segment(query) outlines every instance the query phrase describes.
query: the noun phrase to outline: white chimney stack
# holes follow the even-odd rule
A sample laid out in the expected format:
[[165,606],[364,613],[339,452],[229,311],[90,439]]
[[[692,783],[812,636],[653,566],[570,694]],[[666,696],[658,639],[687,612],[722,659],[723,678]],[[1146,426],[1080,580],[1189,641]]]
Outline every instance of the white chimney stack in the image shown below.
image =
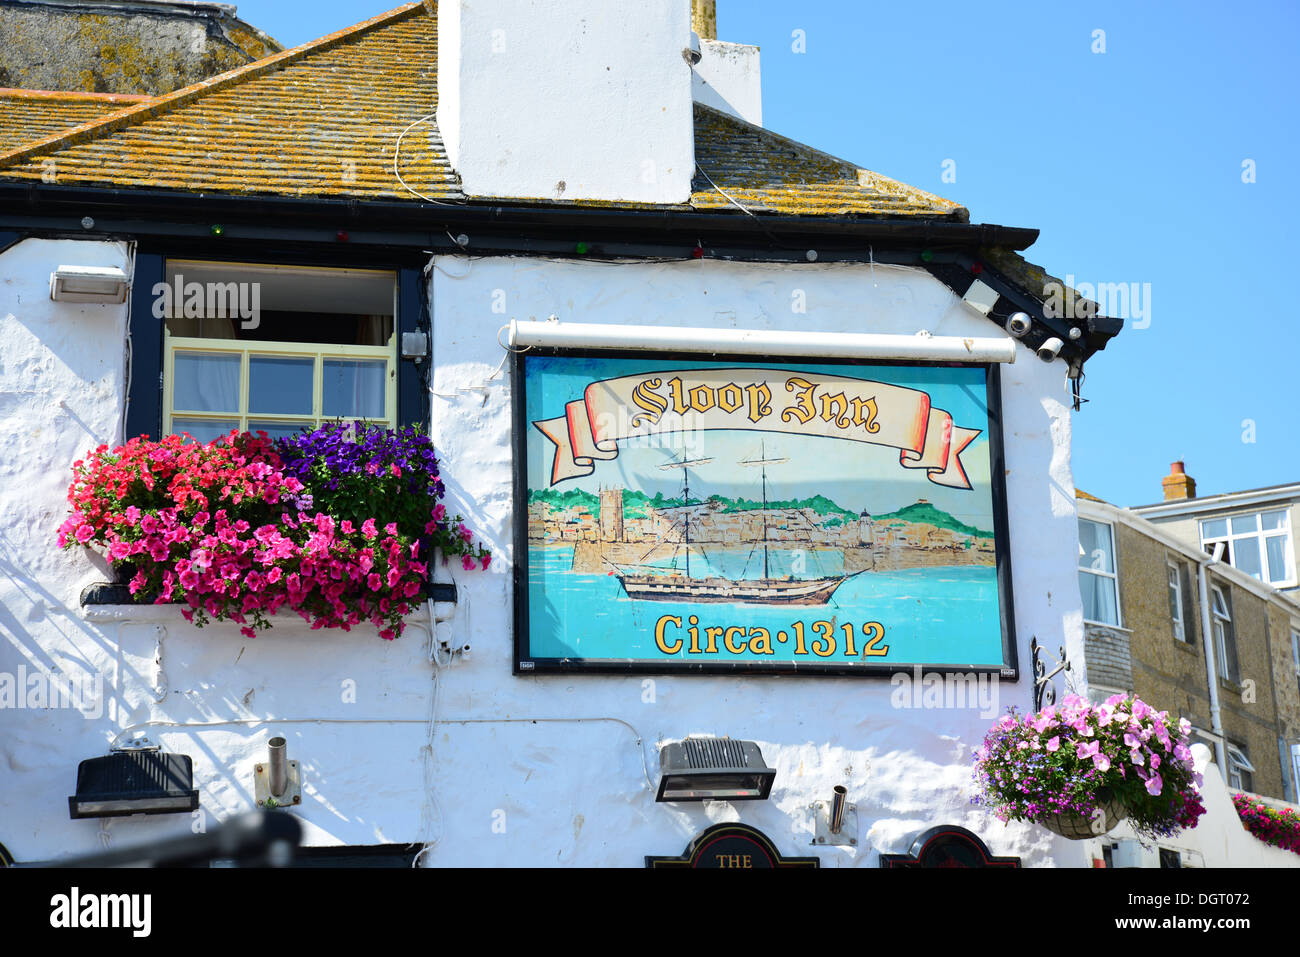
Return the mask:
[[691,0],[439,0],[438,127],[467,196],[506,199],[588,200],[682,203],[688,201],[694,168],[691,67],[686,56],[691,45]]

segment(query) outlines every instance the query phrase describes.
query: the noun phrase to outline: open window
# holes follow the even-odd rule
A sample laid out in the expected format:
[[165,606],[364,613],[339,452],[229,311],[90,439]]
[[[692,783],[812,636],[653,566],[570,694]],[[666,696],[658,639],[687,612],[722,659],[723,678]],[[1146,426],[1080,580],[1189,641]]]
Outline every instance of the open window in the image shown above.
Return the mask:
[[1254,784],[1253,777],[1255,770],[1248,757],[1244,745],[1240,746],[1228,742],[1226,747],[1228,768],[1228,782],[1231,787],[1239,790],[1254,791]]
[[1213,553],[1215,546],[1221,544],[1225,546],[1224,561],[1255,578],[1279,587],[1287,587],[1296,584],[1294,555],[1287,509],[1275,509],[1263,512],[1207,519],[1200,522],[1201,542],[1205,551]]
[[234,429],[266,432],[272,437],[292,434],[328,420],[364,420],[391,427],[397,424],[397,274],[393,271],[168,260],[156,310],[164,320],[162,434],[186,433],[203,442]]
[[1188,638],[1186,626],[1186,613],[1183,600],[1183,592],[1179,566],[1173,562],[1168,562],[1166,570],[1171,623],[1174,636],[1177,640],[1187,642]]
[[1210,598],[1212,626],[1221,677],[1233,683],[1240,684],[1240,676],[1230,600],[1224,590],[1218,585],[1210,585]]

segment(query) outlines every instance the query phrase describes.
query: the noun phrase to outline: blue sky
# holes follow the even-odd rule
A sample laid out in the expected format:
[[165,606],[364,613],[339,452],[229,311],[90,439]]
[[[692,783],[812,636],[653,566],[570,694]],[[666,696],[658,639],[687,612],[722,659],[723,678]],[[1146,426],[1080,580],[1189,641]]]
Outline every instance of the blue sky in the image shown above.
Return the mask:
[[[1037,227],[1042,235],[1025,255],[1055,275],[1092,283],[1137,283],[1145,308],[1088,367],[1083,411],[1075,416],[1073,469],[1077,486],[1122,506],[1158,502],[1170,461],[1183,458],[1202,495],[1300,480],[1295,380],[1300,372],[1288,285],[1300,251],[1291,220],[1300,188],[1300,73],[1293,47],[1300,23],[1300,5],[1265,1],[1234,7],[1206,2],[966,3],[884,4],[846,0],[718,0],[719,38],[762,46],[764,126],[889,176],[963,203],[975,222]],[[245,0],[238,14],[289,47],[357,22],[397,4],[302,0]],[[1254,162],[1255,183],[1243,183],[1243,162]],[[945,159],[957,178],[944,182]]]

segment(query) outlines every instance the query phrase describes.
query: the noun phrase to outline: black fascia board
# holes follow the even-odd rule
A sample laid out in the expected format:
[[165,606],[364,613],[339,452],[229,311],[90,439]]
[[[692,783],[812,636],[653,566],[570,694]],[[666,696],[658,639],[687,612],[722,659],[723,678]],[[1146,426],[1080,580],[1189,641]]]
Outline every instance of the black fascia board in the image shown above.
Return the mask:
[[[978,249],[992,246],[1021,251],[1037,240],[1039,230],[936,219],[833,216],[818,217],[697,211],[689,207],[633,208],[307,199],[49,185],[0,181],[0,228],[52,236],[89,236],[164,241],[172,248],[201,248],[210,255],[212,243],[242,243],[299,249],[327,261],[417,263],[429,254],[526,255],[602,259],[633,258],[684,259],[699,242],[708,258],[782,262],[874,262],[925,268],[961,298],[977,277],[996,289],[1000,298],[986,318],[1002,325],[1012,312],[1025,311],[1036,326],[1024,342],[1032,347],[1055,334],[1064,341],[1063,356],[1084,359],[1101,350],[1123,325],[1102,315],[1089,320],[1083,339],[1069,340],[1069,322],[1045,316],[1040,291],[1024,289],[978,258]],[[96,221],[89,231],[81,226],[86,215]],[[213,236],[212,225],[222,226],[221,237]]]
[[661,208],[614,208],[602,206],[512,205],[479,202],[438,204],[398,201],[371,201],[225,195],[155,190],[131,190],[0,181],[0,226],[12,217],[88,217],[202,226],[269,223],[337,231],[363,230],[392,235],[460,229],[486,229],[540,236],[558,233],[592,238],[640,236],[661,241],[671,236],[674,245],[727,238],[766,245],[778,236],[790,241],[842,239],[860,244],[876,241],[941,248],[992,246],[1021,250],[1035,242],[1039,230],[932,218],[874,218],[850,216],[819,217],[702,211],[685,206]]

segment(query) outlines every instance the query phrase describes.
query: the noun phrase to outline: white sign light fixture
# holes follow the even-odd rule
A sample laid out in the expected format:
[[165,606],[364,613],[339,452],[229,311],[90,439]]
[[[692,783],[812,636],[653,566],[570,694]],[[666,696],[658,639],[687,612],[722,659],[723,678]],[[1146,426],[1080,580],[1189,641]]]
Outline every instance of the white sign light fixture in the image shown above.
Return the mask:
[[57,302],[114,304],[124,302],[129,284],[126,274],[119,266],[92,266],[60,265],[50,278],[50,298]]

